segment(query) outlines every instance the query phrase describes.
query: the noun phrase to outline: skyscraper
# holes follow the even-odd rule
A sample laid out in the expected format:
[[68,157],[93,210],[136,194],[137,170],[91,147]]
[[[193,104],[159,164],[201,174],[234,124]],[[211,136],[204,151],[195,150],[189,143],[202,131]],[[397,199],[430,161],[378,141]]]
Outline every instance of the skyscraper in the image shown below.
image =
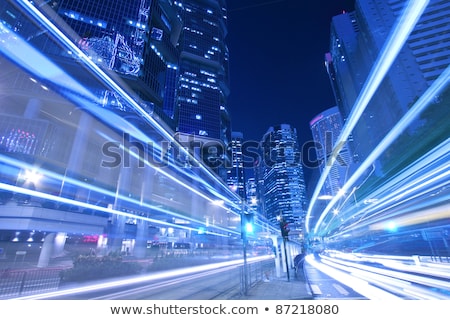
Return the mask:
[[228,82],[228,49],[225,43],[225,38],[227,33],[226,18],[227,20],[226,4],[224,0],[185,0],[177,2],[179,13],[183,22],[183,27],[179,43],[181,53],[180,60],[180,74],[178,98],[178,130],[185,133],[198,135],[223,140],[222,113],[226,108],[226,99],[229,93]]
[[231,189],[236,192],[244,201],[246,197],[245,178],[244,172],[243,151],[242,153],[243,134],[240,132],[232,132],[231,149],[231,166],[228,170],[227,183]]
[[272,225],[277,225],[277,220],[281,217],[287,222],[291,224],[291,231],[295,228],[300,229],[304,218],[306,207],[306,190],[300,152],[297,137],[297,130],[286,123],[281,125],[270,127],[262,139],[263,158],[261,163],[264,185],[264,193],[265,213],[266,217]]
[[177,131],[182,134],[193,135],[209,146],[216,141],[217,154],[211,154],[210,149],[202,152],[203,160],[209,165],[226,181],[226,171],[223,164],[229,161],[229,157],[226,153],[226,147],[229,143],[231,138],[231,130],[230,119],[227,109],[227,98],[229,94],[228,78],[228,48],[225,42],[225,38],[227,34],[227,12],[225,0],[182,0],[176,2],[179,14],[183,22],[183,26],[178,46],[180,51],[178,91],[177,96]]
[[[355,159],[364,160],[373,149],[430,85],[450,63],[450,35],[448,31],[450,16],[450,5],[447,1],[431,0],[416,26],[375,94],[369,103],[359,122],[353,130],[354,145],[350,146]],[[364,1],[356,0],[355,11],[333,17],[331,25],[330,54],[326,56],[326,63],[335,95],[337,104],[345,120],[349,115],[370,71],[390,32],[407,1],[376,1],[372,0]],[[419,123],[409,128],[411,134],[420,127]]]
[[[70,0],[60,0],[54,8],[57,12],[75,32],[76,41],[79,47],[90,55],[95,63],[105,68],[116,72],[131,88],[143,102],[143,108],[147,110],[149,114],[153,114],[174,129],[175,97],[179,53],[176,48],[181,30],[182,23],[171,1],[163,0],[156,1],[144,0],[132,0],[128,1],[118,0],[107,1],[91,0],[78,1]],[[121,113],[131,112],[122,103],[113,92],[98,92],[102,96],[103,106]]]
[[[333,148],[336,144],[342,128],[343,123],[341,115],[337,107],[333,107],[324,111],[311,120],[310,125],[313,139],[316,144],[316,148],[315,148],[320,171],[323,172],[328,160],[332,153]],[[322,195],[335,196],[344,184],[350,168],[351,162],[351,158],[347,147],[345,144],[342,148],[330,172],[324,185],[324,190],[322,190]]]

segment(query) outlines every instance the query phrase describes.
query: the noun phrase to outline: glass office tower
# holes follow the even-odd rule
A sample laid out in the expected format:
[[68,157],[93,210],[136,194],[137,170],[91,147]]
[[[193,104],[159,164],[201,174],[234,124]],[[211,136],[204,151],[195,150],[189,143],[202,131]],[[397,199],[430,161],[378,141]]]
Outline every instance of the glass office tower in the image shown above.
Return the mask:
[[281,125],[270,127],[262,139],[261,145],[263,150],[262,169],[264,188],[265,215],[270,222],[275,226],[280,216],[285,221],[291,224],[291,231],[295,228],[300,229],[304,218],[306,207],[306,189],[301,158],[296,129],[287,124],[281,124]]
[[246,197],[244,162],[242,148],[243,138],[243,134],[240,132],[232,132],[231,151],[231,158],[232,164],[230,168],[228,168],[227,184],[229,185],[231,190],[235,192],[243,199],[247,198]]
[[[81,1],[67,0],[61,0],[56,4],[54,9],[75,32],[74,38],[79,47],[90,55],[95,63],[104,68],[116,72],[122,79],[138,96],[143,101],[142,106],[148,113],[157,116],[174,129],[175,97],[179,53],[176,47],[181,29],[181,21],[177,15],[171,1],[132,0],[128,1],[118,0],[110,1],[88,0]],[[103,106],[119,112],[131,112],[112,91],[99,93],[103,99]]]
[[183,21],[183,28],[179,43],[179,47],[181,51],[180,62],[180,78],[178,90],[178,130],[184,133],[197,135],[225,141],[230,141],[229,123],[227,117],[223,115],[226,111],[226,100],[229,93],[228,82],[228,49],[225,43],[225,39],[227,32],[227,20],[226,3],[222,0],[185,0],[178,1],[179,13]]
[[[322,173],[330,157],[331,157],[333,148],[336,146],[337,140],[341,132],[343,123],[341,115],[337,107],[333,107],[324,111],[311,120],[310,125],[313,139],[316,144],[316,148],[315,148],[320,170]],[[344,184],[348,176],[351,163],[351,157],[347,145],[342,147],[342,148],[333,165],[325,183],[322,195],[335,196]]]
[[217,174],[221,177],[223,181],[227,181],[227,166],[230,166],[230,155],[227,148],[231,140],[231,129],[230,118],[227,108],[227,98],[229,94],[228,77],[228,49],[225,42],[225,38],[227,34],[227,15],[226,2],[222,0],[184,0],[175,2],[178,8],[179,15],[184,23],[179,42],[180,57],[179,66],[179,80],[177,90],[177,131],[180,135],[180,139],[195,139],[202,145],[206,147],[200,151],[202,160]]

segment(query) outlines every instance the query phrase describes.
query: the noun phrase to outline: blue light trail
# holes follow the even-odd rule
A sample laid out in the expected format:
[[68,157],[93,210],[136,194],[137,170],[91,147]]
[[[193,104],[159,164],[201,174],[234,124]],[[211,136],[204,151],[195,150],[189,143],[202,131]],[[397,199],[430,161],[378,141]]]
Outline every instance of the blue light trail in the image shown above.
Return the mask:
[[[305,227],[308,234],[311,230],[311,223],[310,219],[314,205],[325,182],[338,155],[367,106],[369,102],[393,63],[429,2],[430,1],[409,1],[407,5],[395,24],[382,49],[358,97],[346,123],[340,135],[337,139],[336,146],[333,147],[333,151],[313,193],[305,220]],[[323,221],[326,214],[322,214],[316,226]],[[343,193],[350,189],[343,188]]]

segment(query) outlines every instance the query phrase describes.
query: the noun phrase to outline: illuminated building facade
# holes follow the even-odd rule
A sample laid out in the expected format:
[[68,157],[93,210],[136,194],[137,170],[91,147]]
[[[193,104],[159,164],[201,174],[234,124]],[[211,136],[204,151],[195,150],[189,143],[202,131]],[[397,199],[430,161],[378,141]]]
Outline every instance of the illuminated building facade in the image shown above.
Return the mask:
[[[174,123],[176,87],[179,53],[176,48],[182,24],[173,7],[171,1],[132,0],[128,1],[116,0],[110,1],[88,0],[81,1],[67,0],[60,0],[54,8],[76,34],[74,36],[79,47],[90,55],[95,63],[106,69],[116,72],[137,95],[143,101],[142,106],[150,114],[155,114],[174,129]],[[113,92],[100,92],[103,99],[103,106],[121,113],[127,113],[131,112],[117,97]]]
[[[315,148],[320,170],[322,173],[332,153],[333,147],[336,146],[337,140],[341,132],[343,123],[339,109],[335,106],[324,111],[311,120],[310,125],[312,136],[316,146]],[[339,191],[344,184],[350,168],[351,163],[351,159],[347,145],[343,146],[332,167],[325,183],[322,195],[332,196],[337,195]]]
[[230,168],[228,168],[228,173],[227,182],[230,187],[230,189],[237,193],[242,199],[246,199],[246,194],[245,183],[243,155],[242,151],[243,135],[241,132],[232,132],[231,149],[231,160],[232,164]]
[[287,124],[282,124],[268,129],[261,142],[263,153],[262,161],[260,164],[262,167],[262,175],[264,183],[264,205],[266,218],[274,225],[277,225],[277,220],[281,215],[284,220],[292,225],[291,230],[295,228],[301,228],[306,208],[306,189],[301,158],[296,129]]
[[225,141],[230,141],[229,121],[226,115],[226,100],[229,93],[228,82],[228,49],[225,43],[225,38],[227,34],[227,21],[226,2],[222,0],[184,0],[177,2],[180,15],[183,21],[183,29],[180,36],[179,47],[181,52],[180,61],[180,78],[178,90],[178,131],[188,134],[192,134]]
[[180,51],[179,72],[179,80],[177,90],[177,132],[193,137],[208,147],[201,151],[202,160],[226,183],[227,179],[227,171],[226,166],[230,166],[230,155],[227,151],[227,147],[231,141],[231,122],[227,107],[227,98],[229,94],[229,87],[228,48],[225,42],[225,38],[227,34],[227,17],[226,0],[182,0],[174,2],[178,8],[179,15],[183,22],[183,27],[178,45]]

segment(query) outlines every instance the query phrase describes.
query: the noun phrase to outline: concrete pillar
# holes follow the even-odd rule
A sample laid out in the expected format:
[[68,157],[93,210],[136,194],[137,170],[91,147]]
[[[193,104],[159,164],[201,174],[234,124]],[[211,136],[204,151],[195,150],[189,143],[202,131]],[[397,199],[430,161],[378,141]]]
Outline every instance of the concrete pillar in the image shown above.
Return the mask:
[[112,223],[110,231],[108,235],[108,243],[109,251],[110,251],[117,252],[115,251],[122,252],[123,236],[125,232],[125,222],[126,222],[124,217],[116,214],[114,214],[112,218]]
[[135,244],[134,250],[132,254],[134,256],[137,258],[142,259],[146,257],[147,246],[148,228],[148,222],[144,220],[138,220],[137,223],[137,230]]
[[[109,247],[111,251],[121,251],[122,249],[123,238],[125,231],[125,225],[126,219],[123,215],[114,214],[112,218],[112,223],[110,231],[108,235],[108,239]],[[133,167],[128,167],[122,166],[117,183],[115,201],[112,209],[120,210],[122,205],[122,200],[119,198],[127,195],[129,191],[130,185],[132,181]]]
[[[149,222],[144,220],[137,220],[137,231],[136,236],[135,247],[133,255],[138,258],[145,258],[147,251],[147,243],[149,236]],[[141,202],[145,203],[146,202],[151,200],[151,196],[149,196],[153,193],[155,178],[155,172],[153,168],[147,166],[142,170],[145,170],[143,175],[144,177],[142,184]]]
[[64,248],[66,240],[66,233],[60,232],[58,233],[57,233],[54,240],[54,244],[53,248],[52,257],[55,257],[62,256],[64,251]]
[[25,117],[23,118],[33,119],[38,118],[40,110],[42,106],[42,101],[38,99],[34,98],[31,98],[28,102],[25,110],[23,116]]
[[38,262],[37,267],[42,268],[47,267],[49,264],[50,259],[52,255],[54,246],[54,241],[56,234],[57,233],[50,233],[45,236],[42,248],[40,254]]

